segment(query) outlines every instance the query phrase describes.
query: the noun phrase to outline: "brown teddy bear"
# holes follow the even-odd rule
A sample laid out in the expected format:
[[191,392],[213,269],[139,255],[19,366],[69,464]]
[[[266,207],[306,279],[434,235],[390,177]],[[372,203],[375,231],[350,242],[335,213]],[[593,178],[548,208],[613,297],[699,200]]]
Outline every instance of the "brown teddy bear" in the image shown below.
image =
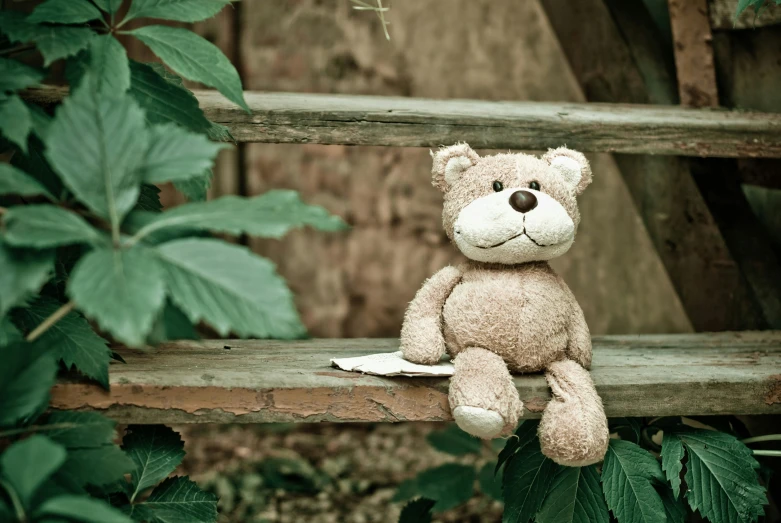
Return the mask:
[[433,157],[433,185],[444,192],[443,224],[447,235],[470,261],[458,267],[445,267],[424,283],[407,309],[401,334],[401,348],[404,358],[414,363],[435,364],[446,351],[454,360],[455,372],[450,383],[449,402],[459,428],[484,439],[512,433],[524,408],[509,372],[544,372],[553,395],[542,416],[538,432],[543,453],[561,465],[582,466],[600,461],[605,455],[609,437],[607,421],[601,401],[587,370],[591,363],[591,337],[581,309],[567,285],[546,262],[565,253],[573,243],[580,218],[576,198],[592,181],[589,163],[581,153],[563,147],[548,151],[542,158],[520,153],[479,157],[466,143],[440,149]]

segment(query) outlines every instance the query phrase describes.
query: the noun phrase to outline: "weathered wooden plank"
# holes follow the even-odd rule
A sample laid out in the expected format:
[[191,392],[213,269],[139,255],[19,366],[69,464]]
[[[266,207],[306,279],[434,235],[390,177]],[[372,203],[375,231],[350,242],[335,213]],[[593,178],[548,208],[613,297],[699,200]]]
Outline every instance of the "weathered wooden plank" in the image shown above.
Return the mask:
[[672,29],[680,104],[689,107],[717,107],[719,103],[713,52],[711,27],[708,15],[708,0],[669,0],[669,15]]
[[[124,423],[291,422],[412,421],[451,420],[447,399],[447,380],[423,378],[384,378],[341,371],[330,367],[329,358],[397,351],[397,339],[317,339],[295,342],[224,340],[170,343],[150,351],[120,350],[127,363],[112,365],[110,393],[96,385],[76,382],[59,383],[51,390],[53,408],[98,410]],[[641,416],[781,413],[781,331],[738,333],[595,337],[592,375],[609,416]],[[525,417],[539,417],[550,397],[543,375],[516,376],[515,383],[526,406]]]
[[[249,115],[214,91],[195,91],[202,107],[211,120],[229,127],[238,141],[273,143],[306,143],[430,147],[464,141],[477,148],[542,150],[563,144],[584,151],[713,157],[781,157],[781,114],[737,111],[692,109],[669,106],[591,103],[587,104],[537,102],[496,102],[472,100],[440,100],[398,97],[247,92],[245,96],[253,112]],[[61,99],[62,92],[55,89],[26,91],[26,99],[46,105]]]

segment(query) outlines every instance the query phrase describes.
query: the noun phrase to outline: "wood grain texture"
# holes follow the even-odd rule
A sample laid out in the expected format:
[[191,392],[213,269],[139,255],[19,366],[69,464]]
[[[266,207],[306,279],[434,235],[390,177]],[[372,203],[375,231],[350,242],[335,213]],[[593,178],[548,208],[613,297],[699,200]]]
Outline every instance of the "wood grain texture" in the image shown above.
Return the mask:
[[[110,393],[96,385],[77,382],[60,383],[53,388],[51,406],[56,409],[98,410],[123,423],[208,423],[400,421],[451,420],[447,399],[448,380],[425,378],[384,378],[337,370],[329,366],[329,359],[398,350],[397,339],[316,339],[291,342],[247,340],[220,340],[170,343],[148,352],[119,350],[128,364],[111,365]],[[781,331],[738,333],[595,337],[592,375],[609,416],[647,416],[781,413]],[[525,418],[539,417],[550,396],[543,375],[516,376],[515,383],[526,406]]]
[[681,105],[689,107],[717,107],[719,103],[712,43],[712,35],[709,17],[708,16],[708,0],[668,0],[669,12],[672,31],[680,101]]
[[[781,157],[781,114],[736,111],[691,109],[669,106],[595,103],[495,102],[472,100],[442,100],[371,96],[246,92],[245,97],[253,112],[249,115],[214,91],[196,90],[196,94],[207,117],[211,120],[227,126],[239,142],[280,143],[300,143],[432,147],[464,141],[478,149],[520,149],[543,150],[563,144],[582,151],[711,157]],[[56,103],[63,93],[57,90],[29,90],[24,94],[28,101],[45,104]]]

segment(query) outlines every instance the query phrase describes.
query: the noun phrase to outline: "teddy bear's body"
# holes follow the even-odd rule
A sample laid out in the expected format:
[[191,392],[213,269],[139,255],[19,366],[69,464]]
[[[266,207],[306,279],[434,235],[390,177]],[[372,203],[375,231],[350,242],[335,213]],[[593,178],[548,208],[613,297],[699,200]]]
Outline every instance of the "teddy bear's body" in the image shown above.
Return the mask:
[[440,150],[434,157],[433,184],[445,193],[443,223],[447,235],[470,261],[458,267],[445,267],[426,282],[408,308],[401,333],[401,349],[405,358],[416,363],[433,364],[446,352],[454,359],[455,372],[450,384],[449,401],[458,426],[471,434],[488,439],[512,432],[524,408],[509,372],[544,372],[554,396],[543,412],[539,433],[543,453],[561,464],[579,466],[602,460],[609,438],[604,410],[587,370],[591,363],[591,339],[583,314],[572,292],[546,261],[565,253],[573,243],[580,218],[576,198],[592,180],[588,163],[582,154],[563,148],[552,150],[541,158],[525,154],[502,154],[481,158],[464,143]]

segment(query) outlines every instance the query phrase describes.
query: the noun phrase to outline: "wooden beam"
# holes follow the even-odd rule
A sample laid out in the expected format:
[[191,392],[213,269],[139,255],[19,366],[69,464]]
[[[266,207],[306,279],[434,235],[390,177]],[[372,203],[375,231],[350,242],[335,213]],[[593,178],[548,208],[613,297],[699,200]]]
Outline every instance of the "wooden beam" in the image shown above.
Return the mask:
[[[447,400],[448,379],[418,378],[385,378],[342,371],[330,367],[329,358],[355,356],[398,350],[397,339],[321,339],[301,341],[220,340],[170,343],[149,351],[119,350],[128,364],[112,364],[110,393],[96,385],[72,381],[56,385],[51,392],[53,409],[98,410],[122,423],[161,423],[356,422],[436,421],[452,419]],[[781,332],[595,337],[592,375],[609,417],[781,413]],[[515,376],[515,383],[526,406],[524,417],[539,418],[551,394],[542,375]]]
[[[213,91],[195,91],[208,118],[229,128],[239,142],[302,143],[431,147],[465,141],[476,148],[542,150],[564,144],[583,151],[614,152],[637,154],[732,157],[781,157],[781,114],[712,110],[698,110],[676,107],[618,104],[587,104],[532,102],[495,102],[471,100],[435,100],[397,97],[247,92],[246,99],[253,112],[249,115]],[[64,94],[60,89],[27,90],[25,96],[28,101],[49,105],[59,102]]]
[[672,31],[680,104],[687,107],[717,107],[719,103],[713,54],[712,39],[707,0],[668,0],[669,12]]

